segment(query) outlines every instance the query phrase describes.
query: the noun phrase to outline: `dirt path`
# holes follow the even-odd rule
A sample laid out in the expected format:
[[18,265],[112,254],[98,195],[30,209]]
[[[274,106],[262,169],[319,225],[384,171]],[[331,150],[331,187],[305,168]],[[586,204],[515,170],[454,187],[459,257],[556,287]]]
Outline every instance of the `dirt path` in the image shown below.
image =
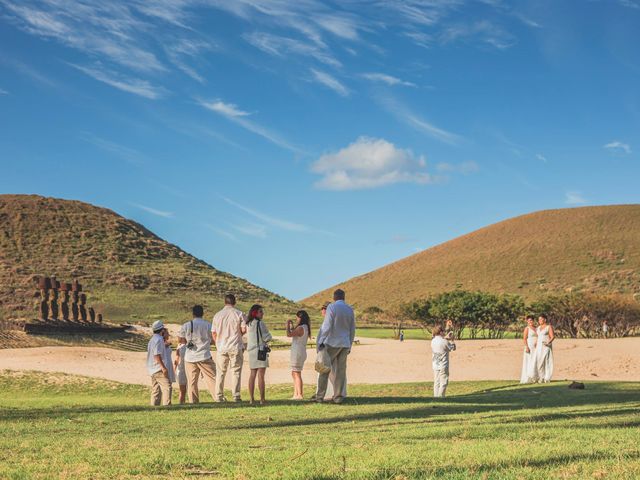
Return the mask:
[[[106,348],[86,347],[40,347],[0,350],[0,369],[31,370],[77,374],[129,383],[147,385],[149,380],[145,370],[146,353],[120,351]],[[555,379],[586,380],[607,380],[636,381],[640,379],[640,337],[604,340],[568,340],[558,339],[554,344]],[[349,383],[390,383],[432,381],[429,343],[421,340],[409,340],[402,343],[394,340],[362,339],[362,344],[354,348],[349,358],[348,375]],[[522,349],[520,340],[467,340],[457,342],[458,350],[452,353],[451,364],[451,380],[518,380],[520,372]],[[278,350],[271,353],[267,380],[269,384],[290,383],[289,350]],[[310,350],[303,374],[305,384],[315,384],[316,373],[312,370],[316,352]],[[247,374],[242,377],[245,386]]]

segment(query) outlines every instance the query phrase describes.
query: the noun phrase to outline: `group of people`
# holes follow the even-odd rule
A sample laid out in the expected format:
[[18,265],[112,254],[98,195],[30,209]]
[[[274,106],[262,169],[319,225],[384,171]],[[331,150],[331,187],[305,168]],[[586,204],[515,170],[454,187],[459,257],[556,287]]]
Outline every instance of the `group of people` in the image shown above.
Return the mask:
[[521,377],[520,383],[524,384],[529,383],[550,383],[553,372],[553,353],[552,344],[555,338],[555,334],[552,326],[548,323],[548,319],[545,314],[541,314],[538,318],[538,326],[535,326],[535,317],[531,315],[526,316],[527,325],[523,332],[524,350]]
[[[250,403],[255,403],[255,387],[257,379],[260,405],[265,403],[265,374],[269,364],[270,343],[273,337],[264,321],[264,308],[257,304],[253,305],[246,315],[236,307],[236,300],[234,294],[226,294],[224,307],[214,315],[211,323],[203,319],[205,310],[199,304],[192,308],[193,319],[183,324],[179,330],[175,361],[173,360],[168,330],[160,319],[152,324],[153,334],[148,344],[147,355],[147,367],[151,380],[151,405],[171,405],[172,399],[173,383],[178,382],[180,403],[199,403],[199,379],[203,377],[208,390],[215,402],[225,402],[224,387],[227,371],[231,374],[231,390],[233,402],[241,402],[241,378],[245,351],[248,357],[250,371],[248,383]],[[316,392],[311,400],[324,403],[329,383],[333,387],[330,393],[330,402],[340,404],[346,396],[346,373],[347,361],[355,336],[355,316],[352,308],[345,303],[345,292],[339,289],[334,292],[334,301],[322,307],[323,322],[316,338],[316,349],[330,360],[331,370],[319,372]],[[286,325],[286,335],[291,338],[290,362],[294,391],[292,399],[303,400],[302,373],[307,356],[307,344],[311,334],[310,317],[304,309],[296,313],[296,321],[289,320]],[[210,351],[213,344],[216,348],[215,361]],[[246,335],[246,346],[242,339]]]

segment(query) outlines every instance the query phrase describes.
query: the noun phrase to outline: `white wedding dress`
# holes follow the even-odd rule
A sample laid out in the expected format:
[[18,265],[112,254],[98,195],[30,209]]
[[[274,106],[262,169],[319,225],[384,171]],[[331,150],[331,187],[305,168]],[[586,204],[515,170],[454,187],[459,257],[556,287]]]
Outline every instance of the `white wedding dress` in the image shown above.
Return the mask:
[[536,383],[538,379],[538,375],[536,359],[537,343],[538,336],[535,328],[528,326],[527,345],[529,349],[529,354],[524,347],[522,369],[520,382],[521,384]]
[[550,327],[548,325],[543,328],[538,327],[537,330],[538,335],[536,349],[536,358],[538,382],[543,383],[547,383],[551,381],[553,370],[553,357],[552,346],[544,345],[550,341],[549,330]]

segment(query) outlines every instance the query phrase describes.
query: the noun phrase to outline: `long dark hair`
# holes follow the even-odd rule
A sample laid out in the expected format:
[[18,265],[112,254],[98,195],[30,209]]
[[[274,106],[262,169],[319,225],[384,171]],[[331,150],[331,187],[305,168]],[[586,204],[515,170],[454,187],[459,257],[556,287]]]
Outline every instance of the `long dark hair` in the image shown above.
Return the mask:
[[299,310],[296,314],[296,315],[300,320],[300,325],[307,325],[309,331],[309,333],[311,329],[310,322],[310,318],[308,314],[305,310]]
[[250,309],[247,315],[248,319],[247,318],[247,323],[251,323],[253,320],[257,318],[257,315],[259,311],[263,309],[263,307],[262,306],[258,304],[254,304]]

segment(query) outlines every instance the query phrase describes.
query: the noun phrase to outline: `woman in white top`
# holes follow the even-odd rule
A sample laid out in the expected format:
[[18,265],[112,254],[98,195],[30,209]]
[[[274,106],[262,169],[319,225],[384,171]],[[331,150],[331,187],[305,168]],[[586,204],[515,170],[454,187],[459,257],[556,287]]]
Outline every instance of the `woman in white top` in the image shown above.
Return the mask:
[[184,405],[187,391],[187,380],[185,366],[185,360],[184,360],[187,347],[186,344],[179,344],[176,350],[176,358],[174,362],[174,366],[176,374],[176,378],[179,388],[179,403]]
[[538,337],[536,329],[534,325],[535,320],[533,315],[527,315],[526,320],[527,325],[523,331],[524,350],[521,377],[520,384],[536,383],[538,377],[537,373],[536,354],[537,339]]
[[548,320],[546,315],[542,314],[538,319],[539,325],[537,329],[538,337],[536,347],[536,360],[537,366],[538,382],[543,383],[550,383],[553,372],[553,359],[552,344],[555,338],[553,327],[547,323]]
[[301,373],[307,357],[307,346],[310,330],[310,317],[306,311],[301,310],[296,313],[296,322],[295,327],[293,321],[289,320],[286,327],[287,337],[292,338],[290,357],[291,368],[294,387],[294,391],[293,400],[303,400],[303,383]]
[[273,338],[263,321],[264,311],[262,306],[256,304],[252,306],[247,316],[247,351],[249,355],[249,359],[250,375],[248,384],[250,399],[250,403],[254,404],[254,396],[256,375],[258,378],[258,385],[260,396],[260,404],[265,405],[265,377],[266,369],[269,365],[268,358],[268,353],[270,349],[267,344]]

